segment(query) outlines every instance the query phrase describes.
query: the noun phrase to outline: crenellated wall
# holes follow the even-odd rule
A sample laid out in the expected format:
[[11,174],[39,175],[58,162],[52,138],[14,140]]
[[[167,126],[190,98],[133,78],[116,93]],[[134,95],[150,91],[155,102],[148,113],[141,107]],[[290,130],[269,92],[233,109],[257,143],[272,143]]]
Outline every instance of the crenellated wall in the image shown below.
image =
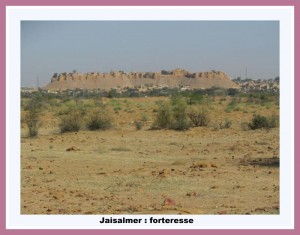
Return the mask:
[[122,71],[113,71],[109,73],[101,73],[97,72],[83,73],[56,73],[52,76],[51,81],[45,88],[48,89],[70,89],[74,88],[91,89],[104,89],[108,90],[117,87],[132,87],[147,84],[151,84],[157,86],[168,86],[172,87],[181,86],[189,86],[192,88],[206,88],[216,86],[229,88],[230,87],[237,87],[224,72],[218,71],[197,72],[195,73],[190,72],[183,69],[176,69],[171,71],[165,71],[163,75],[162,72],[132,72],[126,73]]
[[90,73],[62,73],[58,74],[56,73],[52,76],[51,82],[60,81],[58,82],[65,81],[73,81],[90,80],[108,78],[120,78],[135,79],[148,78],[152,79],[169,78],[169,79],[176,78],[207,78],[211,79],[215,78],[224,79],[229,79],[227,75],[223,72],[219,71],[199,72],[195,73],[191,73],[182,69],[177,69],[172,71],[170,75],[165,75],[160,72],[148,72],[144,73],[140,72],[135,72],[125,73],[121,72],[99,73],[92,72]]

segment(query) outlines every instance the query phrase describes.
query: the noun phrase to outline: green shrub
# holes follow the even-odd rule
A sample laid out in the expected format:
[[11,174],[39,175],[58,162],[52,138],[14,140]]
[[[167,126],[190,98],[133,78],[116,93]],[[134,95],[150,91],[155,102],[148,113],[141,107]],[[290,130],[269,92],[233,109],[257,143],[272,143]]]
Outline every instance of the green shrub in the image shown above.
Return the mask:
[[207,110],[202,108],[196,107],[192,107],[187,113],[187,115],[193,124],[193,125],[198,127],[199,126],[208,126],[208,125],[210,121],[209,115]]
[[181,98],[177,98],[173,100],[172,101],[172,106],[171,125],[171,129],[178,130],[185,130],[189,129],[189,123],[188,118],[186,113],[187,105],[186,101]]
[[276,116],[272,115],[274,116],[268,118],[264,116],[260,115],[254,115],[250,123],[248,123],[249,130],[250,129],[252,130],[264,128],[268,129],[276,127],[278,124],[278,122]]
[[81,127],[82,121],[83,116],[81,111],[77,109],[71,108],[73,109],[69,109],[67,113],[64,115],[60,117],[61,121],[59,125],[62,134],[63,133],[68,132],[72,132],[79,131]]
[[106,111],[97,111],[93,113],[89,116],[89,117],[87,121],[87,128],[90,130],[105,130],[110,129],[112,125],[111,120],[111,118],[109,114],[108,115]]
[[38,93],[34,95],[25,107],[24,110],[28,111],[26,113],[23,121],[24,121],[28,128],[28,136],[30,137],[34,137],[38,135],[38,130],[40,127],[41,126],[40,117],[41,112],[45,105],[45,102],[42,95],[39,93]]
[[40,114],[39,110],[35,109],[32,109],[28,111],[25,116],[24,121],[28,128],[28,133],[29,137],[34,137],[38,135],[38,130],[40,127]]
[[156,118],[154,122],[153,127],[154,129],[158,128],[159,129],[168,129],[181,130],[185,130],[189,129],[189,124],[186,112],[187,105],[185,101],[180,97],[174,96],[171,100],[171,102],[163,102],[159,103],[160,106],[158,110]]
[[172,121],[171,122],[172,114],[172,107],[170,103],[161,103],[159,108],[157,111],[157,115],[153,125],[153,127],[161,129],[167,129],[171,127]]

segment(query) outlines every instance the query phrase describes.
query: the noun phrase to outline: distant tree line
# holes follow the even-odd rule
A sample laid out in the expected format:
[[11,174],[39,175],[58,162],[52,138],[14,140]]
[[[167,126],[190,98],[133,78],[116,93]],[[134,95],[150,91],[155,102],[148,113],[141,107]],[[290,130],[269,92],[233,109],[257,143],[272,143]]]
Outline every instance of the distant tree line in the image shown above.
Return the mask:
[[134,88],[130,88],[121,92],[118,92],[117,89],[112,89],[108,91],[100,90],[96,90],[92,91],[76,89],[63,91],[56,93],[48,93],[47,91],[41,90],[29,93],[30,92],[21,92],[21,98],[32,98],[38,94],[46,99],[74,97],[79,98],[99,98],[103,97],[112,98],[118,98],[141,97],[157,97],[161,96],[163,97],[167,97],[178,94],[181,94],[182,96],[190,98],[190,102],[193,102],[193,99],[206,96],[214,97],[217,96],[226,96],[237,97],[235,96],[244,97],[258,97],[262,96],[266,97],[271,96],[278,96],[280,95],[270,91],[257,90],[246,94],[241,92],[239,89],[231,88],[227,89],[215,87],[210,88],[206,89],[202,89],[186,90],[182,91],[178,88],[155,88],[150,90],[144,91],[140,91]]

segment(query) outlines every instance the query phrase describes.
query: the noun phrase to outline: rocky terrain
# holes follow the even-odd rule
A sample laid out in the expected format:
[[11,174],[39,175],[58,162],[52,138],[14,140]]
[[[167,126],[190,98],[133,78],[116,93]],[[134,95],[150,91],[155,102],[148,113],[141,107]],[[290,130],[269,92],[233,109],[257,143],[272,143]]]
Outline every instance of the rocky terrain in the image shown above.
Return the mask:
[[189,89],[202,89],[214,87],[227,88],[239,88],[238,84],[232,82],[224,72],[215,71],[192,73],[182,69],[174,69],[176,70],[168,71],[163,70],[160,72],[134,72],[126,73],[122,71],[106,73],[93,72],[91,73],[77,73],[79,72],[54,74],[49,84],[44,87],[45,90],[54,90],[79,89],[83,89],[92,90],[96,89],[109,90],[113,88],[124,88],[139,87],[142,89],[148,87],[156,88],[169,87],[171,88],[178,87]]

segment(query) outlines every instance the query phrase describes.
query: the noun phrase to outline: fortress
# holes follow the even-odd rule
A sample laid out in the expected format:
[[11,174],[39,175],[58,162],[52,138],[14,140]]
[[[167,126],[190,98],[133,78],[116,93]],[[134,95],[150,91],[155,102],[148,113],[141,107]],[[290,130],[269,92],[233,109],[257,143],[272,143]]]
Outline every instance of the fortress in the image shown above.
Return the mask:
[[59,74],[55,73],[52,78],[50,83],[44,89],[50,90],[81,89],[86,89],[91,90],[96,89],[109,90],[113,88],[120,88],[143,87],[143,86],[150,87],[168,87],[172,88],[177,87],[187,87],[191,89],[203,89],[212,87],[231,88],[238,88],[238,85],[230,80],[224,72],[215,71],[191,73],[183,69],[174,69],[176,70],[168,71],[163,70],[160,72],[132,72],[126,73],[121,71],[106,73],[93,72],[89,73],[61,73]]

